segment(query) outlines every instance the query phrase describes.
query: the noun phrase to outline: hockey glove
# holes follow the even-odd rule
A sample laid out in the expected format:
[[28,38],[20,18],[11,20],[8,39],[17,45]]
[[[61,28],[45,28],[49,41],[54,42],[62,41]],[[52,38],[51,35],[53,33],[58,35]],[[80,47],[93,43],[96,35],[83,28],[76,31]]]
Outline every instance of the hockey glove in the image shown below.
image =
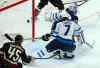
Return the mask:
[[30,64],[31,59],[32,61],[32,56],[27,56],[27,58]]
[[17,68],[23,68],[23,66],[21,62],[18,62],[17,64]]
[[51,35],[50,34],[46,34],[42,36],[42,40],[45,41],[49,41]]
[[21,62],[25,65],[29,64],[32,60],[32,56],[27,56],[26,60],[27,59],[28,60]]
[[40,9],[35,9],[35,16],[38,16],[40,12]]

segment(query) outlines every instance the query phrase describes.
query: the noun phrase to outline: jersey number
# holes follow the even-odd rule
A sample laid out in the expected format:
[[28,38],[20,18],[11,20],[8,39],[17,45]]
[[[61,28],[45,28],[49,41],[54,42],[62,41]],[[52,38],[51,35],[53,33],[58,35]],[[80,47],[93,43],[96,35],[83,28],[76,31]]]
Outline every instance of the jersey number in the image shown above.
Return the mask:
[[[22,52],[21,51],[13,47],[10,47],[8,51],[9,55],[10,53],[9,58],[13,59],[13,61],[17,61],[18,60],[20,56],[18,55]],[[16,56],[16,57],[15,58],[15,56]]]
[[64,34],[65,35],[67,35],[70,29],[70,25],[66,25],[64,26],[68,28],[66,30]]

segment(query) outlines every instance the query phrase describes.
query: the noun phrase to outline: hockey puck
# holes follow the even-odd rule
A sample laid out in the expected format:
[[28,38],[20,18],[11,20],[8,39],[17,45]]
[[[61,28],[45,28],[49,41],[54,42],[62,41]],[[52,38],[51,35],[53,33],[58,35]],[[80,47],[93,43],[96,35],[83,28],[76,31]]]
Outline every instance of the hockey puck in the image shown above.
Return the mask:
[[27,23],[30,23],[30,20],[28,18]]

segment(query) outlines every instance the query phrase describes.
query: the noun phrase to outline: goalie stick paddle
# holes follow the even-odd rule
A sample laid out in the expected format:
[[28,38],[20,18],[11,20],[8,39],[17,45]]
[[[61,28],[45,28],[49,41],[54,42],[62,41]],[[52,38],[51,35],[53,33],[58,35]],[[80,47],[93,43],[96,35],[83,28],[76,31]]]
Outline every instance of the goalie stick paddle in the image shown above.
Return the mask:
[[13,41],[14,41],[13,38],[11,38],[9,34],[5,33],[4,35],[8,40]]

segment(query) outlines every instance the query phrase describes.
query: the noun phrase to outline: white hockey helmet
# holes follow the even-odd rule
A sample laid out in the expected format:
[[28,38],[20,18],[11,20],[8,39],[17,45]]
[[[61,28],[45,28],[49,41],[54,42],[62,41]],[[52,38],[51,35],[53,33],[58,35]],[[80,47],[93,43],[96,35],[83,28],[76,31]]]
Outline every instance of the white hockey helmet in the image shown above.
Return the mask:
[[77,3],[73,3],[71,4],[70,4],[68,8],[69,10],[75,12],[73,13],[77,13],[77,9],[78,7],[77,8]]

